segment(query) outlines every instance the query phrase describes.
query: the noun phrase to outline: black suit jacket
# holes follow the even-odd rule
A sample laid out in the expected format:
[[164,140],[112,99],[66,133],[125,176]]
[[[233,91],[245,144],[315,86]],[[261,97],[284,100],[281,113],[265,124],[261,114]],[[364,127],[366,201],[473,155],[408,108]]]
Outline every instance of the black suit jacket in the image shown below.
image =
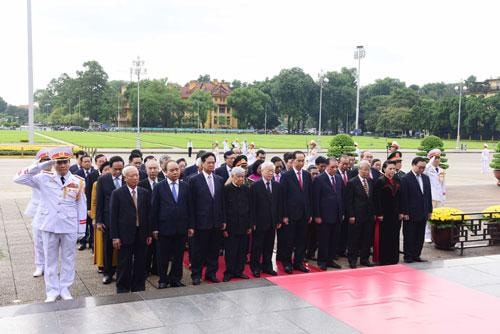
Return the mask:
[[[110,201],[112,192],[115,190],[115,186],[113,182],[113,176],[109,173],[99,177],[97,181],[97,195],[96,218],[96,223],[100,223],[106,225],[109,229],[110,217]],[[122,177],[122,185],[124,183]]]
[[336,174],[334,175],[336,183],[335,184],[335,192],[332,185],[331,176],[325,172],[316,177],[313,183],[313,197],[314,217],[319,217],[322,219],[322,223],[332,224],[341,222],[343,214],[343,183],[340,175]]
[[195,229],[202,229],[221,228],[223,223],[225,223],[224,204],[223,191],[224,185],[221,177],[212,173],[214,184],[214,197],[211,195],[204,173],[200,173],[191,177],[189,181],[190,205],[190,222],[189,227]]
[[197,174],[198,170],[198,168],[195,164],[188,167],[184,170],[184,177],[183,175],[184,180],[188,180],[191,176]]
[[76,173],[80,168],[81,167],[77,164],[74,164],[70,166],[69,170],[72,174],[76,174]]
[[301,190],[297,176],[293,167],[291,170],[284,173],[280,181],[283,192],[283,216],[293,220],[307,219],[312,216],[312,184],[310,174],[301,169],[303,186]]
[[92,190],[95,182],[96,182],[100,175],[98,170],[94,169],[85,180],[85,186],[86,186],[85,190],[87,202],[87,209],[90,210],[91,208],[91,202]]
[[246,232],[251,226],[251,212],[250,191],[248,186],[244,185],[238,188],[231,183],[224,187],[224,206],[226,217],[225,221],[227,224],[226,230],[233,235],[241,235],[246,234]]
[[189,221],[189,202],[190,198],[189,193],[189,188],[187,183],[183,181],[178,181],[177,186],[178,199],[176,203],[175,201],[168,183],[168,179],[165,180],[158,183],[153,190],[152,195],[151,220],[153,231],[159,231],[159,235],[169,236],[177,234],[186,234],[187,232]]
[[281,184],[273,180],[271,182],[271,187],[272,193],[270,196],[266,188],[265,181],[266,180],[262,179],[250,186],[251,201],[252,209],[251,208],[252,218],[252,224],[255,225],[257,231],[265,231],[275,227],[282,222],[283,214],[283,210],[282,189]]
[[430,181],[429,177],[424,174],[421,175],[423,183],[424,192],[422,193],[418,182],[413,172],[411,171],[401,178],[402,204],[403,213],[409,215],[411,221],[427,221],[429,213],[432,213],[432,199]]
[[[375,182],[382,174],[381,172],[376,169],[372,167],[371,166],[370,170],[373,177],[372,180]],[[355,168],[350,171],[349,172],[350,178],[352,178],[359,175],[358,168]]]
[[223,163],[219,168],[215,169],[214,173],[222,178],[224,183],[226,182],[230,175],[229,174],[227,170],[226,163]]
[[357,175],[350,180],[349,181],[345,192],[346,198],[346,214],[347,218],[355,217],[357,222],[368,221],[373,219],[375,212],[373,197],[374,184],[373,180],[367,178],[368,185],[369,189],[369,195],[367,196],[361,181]]
[[147,190],[150,193],[152,193],[153,190],[149,181],[149,178],[145,178],[147,179],[141,180],[138,184],[138,186],[143,188]]
[[[133,244],[137,233],[139,233],[140,240],[145,243],[147,237],[151,236],[151,227],[149,215],[151,208],[151,197],[148,191],[140,187],[136,187],[137,195],[137,211],[128,187],[123,185],[122,187],[113,191],[111,196],[110,205],[110,231],[111,239],[120,239],[123,244]],[[139,217],[139,229],[136,225],[137,213]]]
[[166,176],[163,171],[164,170],[160,170],[157,177],[159,181],[163,180],[167,177]]

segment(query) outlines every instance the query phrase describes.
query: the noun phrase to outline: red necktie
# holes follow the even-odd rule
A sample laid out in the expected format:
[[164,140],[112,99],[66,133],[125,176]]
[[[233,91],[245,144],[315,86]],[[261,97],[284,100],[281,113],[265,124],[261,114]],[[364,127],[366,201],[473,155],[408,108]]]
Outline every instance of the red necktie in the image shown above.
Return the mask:
[[334,192],[336,192],[336,181],[334,176],[331,176],[332,186]]
[[301,191],[303,188],[303,184],[301,172],[300,170],[299,172],[297,172],[299,184]]
[[346,186],[348,182],[347,174],[344,170],[343,174],[343,178],[344,186]]

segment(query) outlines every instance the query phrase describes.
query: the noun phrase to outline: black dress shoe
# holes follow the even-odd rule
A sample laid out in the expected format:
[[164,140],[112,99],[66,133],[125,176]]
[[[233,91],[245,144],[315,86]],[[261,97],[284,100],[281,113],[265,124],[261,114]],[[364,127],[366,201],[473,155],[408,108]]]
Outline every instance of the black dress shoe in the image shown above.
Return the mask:
[[255,270],[253,271],[252,272],[253,276],[256,278],[260,278],[261,274],[259,270]]
[[406,263],[413,263],[414,262],[413,259],[409,258],[405,258],[404,261]]
[[233,275],[228,274],[224,274],[223,278],[223,282],[229,282],[231,280],[232,276]]
[[327,264],[327,266],[333,268],[337,269],[341,269],[342,268],[339,264],[334,261],[329,261]]
[[271,269],[272,270],[264,270],[263,272],[272,276],[278,276],[278,273],[275,271]]
[[199,278],[195,278],[193,279],[192,280],[192,284],[196,286],[196,285],[200,285],[201,284],[201,280]]
[[207,281],[209,281],[213,283],[220,283],[220,280],[214,275],[210,275],[212,276],[206,276],[205,279]]
[[183,282],[178,281],[174,281],[170,283],[170,287],[175,287],[173,288],[181,287],[185,287],[185,284],[181,283]]
[[363,260],[365,261],[360,261],[360,263],[362,266],[369,267],[373,267],[374,265],[373,263],[368,260]]
[[287,274],[292,274],[293,272],[293,270],[291,266],[285,266],[284,269]]
[[295,265],[294,268],[295,269],[302,272],[307,273],[310,271],[309,269],[302,264],[297,264],[299,265]]
[[235,277],[239,278],[244,279],[249,279],[249,276],[243,273],[240,274]]
[[86,249],[86,244],[80,244],[80,246],[78,248],[79,251],[82,251]]
[[325,264],[321,264],[320,266],[319,264],[319,269],[323,271],[327,271],[327,265]]
[[413,260],[416,262],[428,262],[428,260],[420,258],[420,257],[416,258]]
[[349,261],[349,266],[351,269],[355,269],[357,268],[357,264],[356,262],[358,261]]
[[106,285],[111,283],[112,281],[112,277],[108,276],[104,276],[102,280],[102,283]]
[[168,287],[168,284],[163,282],[162,282],[158,284],[158,289],[164,289]]

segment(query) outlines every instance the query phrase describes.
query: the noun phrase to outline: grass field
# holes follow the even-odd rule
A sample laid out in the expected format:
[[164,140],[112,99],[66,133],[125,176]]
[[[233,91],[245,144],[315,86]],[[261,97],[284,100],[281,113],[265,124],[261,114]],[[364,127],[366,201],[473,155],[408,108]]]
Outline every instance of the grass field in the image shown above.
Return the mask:
[[[141,133],[142,148],[178,148],[185,149],[190,138],[195,149],[204,148],[209,148],[214,141],[218,141],[222,151],[222,142],[226,139],[230,142],[235,139],[240,141],[254,142],[258,148],[271,149],[305,149],[307,143],[312,139],[317,140],[317,136],[309,135],[271,135],[249,134],[191,134],[181,133],[177,134],[171,133]],[[102,148],[134,148],[136,143],[136,134],[128,132],[80,132],[58,131],[41,132],[48,136],[55,138],[80,146]],[[392,141],[392,138],[370,137],[361,136],[354,138],[361,149],[384,149],[387,142]],[[23,131],[9,130],[0,130],[0,143],[19,143],[21,139],[27,140],[27,133]],[[403,149],[416,149],[419,145],[420,139],[396,138]],[[481,149],[484,142],[476,141],[462,141],[471,149]],[[326,149],[332,136],[321,136],[321,146]],[[455,140],[445,140],[445,149],[455,149]],[[36,143],[50,143],[49,139],[36,135],[35,139]]]

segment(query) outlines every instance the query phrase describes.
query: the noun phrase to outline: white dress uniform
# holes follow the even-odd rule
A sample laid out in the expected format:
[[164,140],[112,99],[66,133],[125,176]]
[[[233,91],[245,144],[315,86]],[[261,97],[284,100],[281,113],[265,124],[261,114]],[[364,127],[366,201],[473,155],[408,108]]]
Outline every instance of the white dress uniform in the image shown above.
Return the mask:
[[[445,172],[441,167],[434,167],[432,164],[433,158],[432,158],[426,166],[424,173],[428,176],[430,180],[432,201],[433,208],[435,208],[443,206],[446,198],[446,189],[445,185],[444,178],[439,175]],[[427,223],[425,233],[425,242],[431,242],[431,229],[429,223]]]
[[44,254],[42,238],[42,234],[39,229],[40,226],[39,221],[40,195],[40,191],[36,188],[32,188],[32,195],[27,207],[24,213],[27,216],[32,217],[32,236],[34,247],[34,260],[36,268],[35,274],[36,272],[43,273],[44,265]]
[[489,172],[490,154],[490,153],[487,147],[486,147],[482,150],[481,155],[482,174]]
[[[41,171],[46,166],[55,162],[51,160],[20,171],[14,178],[14,182],[26,185],[38,190],[40,195],[40,203],[37,211],[39,228],[42,234],[43,246],[45,259],[44,276],[46,288],[47,301],[54,301],[59,295],[64,299],[72,299],[69,289],[73,282],[75,275],[75,256],[77,239],[85,235],[87,210],[85,192],[85,183],[84,179],[69,172],[64,176],[64,185],[58,173]],[[58,273],[59,263],[59,257],[61,262],[60,267],[60,273]]]

